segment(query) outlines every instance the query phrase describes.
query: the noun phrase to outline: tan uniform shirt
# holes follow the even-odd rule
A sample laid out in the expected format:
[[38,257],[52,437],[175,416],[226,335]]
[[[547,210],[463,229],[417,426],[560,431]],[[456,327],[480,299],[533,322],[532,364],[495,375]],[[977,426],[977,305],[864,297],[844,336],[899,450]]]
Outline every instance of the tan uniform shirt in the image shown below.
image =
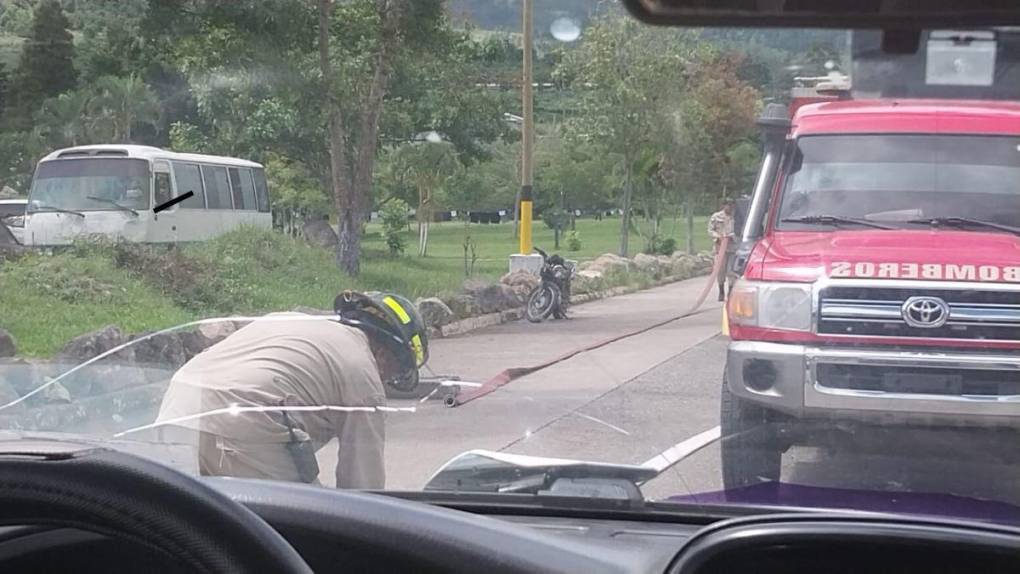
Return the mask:
[[[222,451],[217,465],[228,475],[230,467],[247,476],[263,476],[288,480],[295,476],[295,468],[284,447],[290,436],[280,411],[225,413],[195,417],[199,414],[236,407],[312,406],[373,407],[385,405],[384,388],[365,333],[324,318],[297,313],[274,313],[253,322],[193,358],[175,374],[162,402],[157,421],[189,428],[217,438],[220,449],[235,458],[231,462]],[[340,442],[336,475],[338,488],[383,488],[384,414],[375,410],[348,412],[293,412],[288,415],[308,432],[318,449],[334,437]]]

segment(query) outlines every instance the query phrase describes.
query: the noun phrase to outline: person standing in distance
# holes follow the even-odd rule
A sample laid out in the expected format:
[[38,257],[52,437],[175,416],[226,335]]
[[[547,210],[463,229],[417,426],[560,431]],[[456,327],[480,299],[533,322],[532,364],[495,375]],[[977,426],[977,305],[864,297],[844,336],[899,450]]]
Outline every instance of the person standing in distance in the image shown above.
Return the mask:
[[717,279],[718,285],[718,301],[725,301],[726,297],[725,285],[730,265],[730,261],[735,250],[733,213],[734,201],[729,198],[724,198],[721,205],[721,209],[711,215],[708,225],[708,231],[714,242],[714,254],[718,257],[725,238],[729,239],[724,256],[724,260]]
[[418,369],[429,359],[426,328],[413,304],[397,294],[344,292],[337,296],[334,302],[335,316],[319,316],[300,313],[272,313],[254,321],[194,357],[174,374],[161,405],[156,423],[198,431],[199,471],[204,475],[258,478],[318,484],[319,469],[315,453],[335,437],[338,441],[336,488],[379,489],[384,487],[385,414],[377,407],[385,407],[384,383],[406,392],[418,384]]

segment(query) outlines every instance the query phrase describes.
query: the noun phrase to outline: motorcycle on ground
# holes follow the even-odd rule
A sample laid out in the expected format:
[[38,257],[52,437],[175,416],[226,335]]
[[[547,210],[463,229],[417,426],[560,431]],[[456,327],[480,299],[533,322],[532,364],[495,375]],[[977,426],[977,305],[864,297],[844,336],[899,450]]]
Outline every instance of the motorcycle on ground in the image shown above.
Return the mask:
[[570,283],[575,273],[575,266],[556,254],[550,255],[540,249],[534,248],[543,258],[543,264],[540,273],[541,282],[529,294],[525,311],[526,317],[530,322],[539,323],[551,315],[556,319],[566,319],[570,296]]

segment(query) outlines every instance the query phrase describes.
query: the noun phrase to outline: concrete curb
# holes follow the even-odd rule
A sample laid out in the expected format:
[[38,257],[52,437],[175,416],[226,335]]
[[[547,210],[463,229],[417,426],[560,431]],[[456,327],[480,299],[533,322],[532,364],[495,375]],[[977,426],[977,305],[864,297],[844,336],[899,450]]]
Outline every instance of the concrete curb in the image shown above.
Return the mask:
[[[465,334],[479,329],[522,319],[524,315],[523,307],[476,316],[453,322],[433,330],[430,335],[434,337],[442,338]],[[602,291],[573,295],[570,300],[573,306],[616,296],[628,294],[685,280],[708,275],[711,270],[707,270],[699,270],[689,276],[667,276],[654,281],[648,287],[619,286]]]

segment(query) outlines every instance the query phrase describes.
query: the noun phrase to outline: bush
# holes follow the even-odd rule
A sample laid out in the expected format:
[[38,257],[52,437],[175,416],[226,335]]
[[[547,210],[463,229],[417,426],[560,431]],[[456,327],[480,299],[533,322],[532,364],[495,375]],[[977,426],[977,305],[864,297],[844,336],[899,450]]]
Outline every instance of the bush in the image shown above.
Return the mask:
[[676,250],[677,246],[675,238],[670,237],[664,238],[654,234],[648,241],[646,245],[646,253],[657,255],[671,255]]
[[566,239],[567,246],[568,250],[572,252],[576,252],[581,250],[583,246],[579,234],[576,230],[568,232]]
[[403,254],[406,247],[406,243],[403,236],[403,232],[407,224],[407,220],[409,211],[409,207],[407,203],[399,199],[395,199],[386,203],[381,210],[381,216],[384,236],[386,244],[390,254],[395,256]]

